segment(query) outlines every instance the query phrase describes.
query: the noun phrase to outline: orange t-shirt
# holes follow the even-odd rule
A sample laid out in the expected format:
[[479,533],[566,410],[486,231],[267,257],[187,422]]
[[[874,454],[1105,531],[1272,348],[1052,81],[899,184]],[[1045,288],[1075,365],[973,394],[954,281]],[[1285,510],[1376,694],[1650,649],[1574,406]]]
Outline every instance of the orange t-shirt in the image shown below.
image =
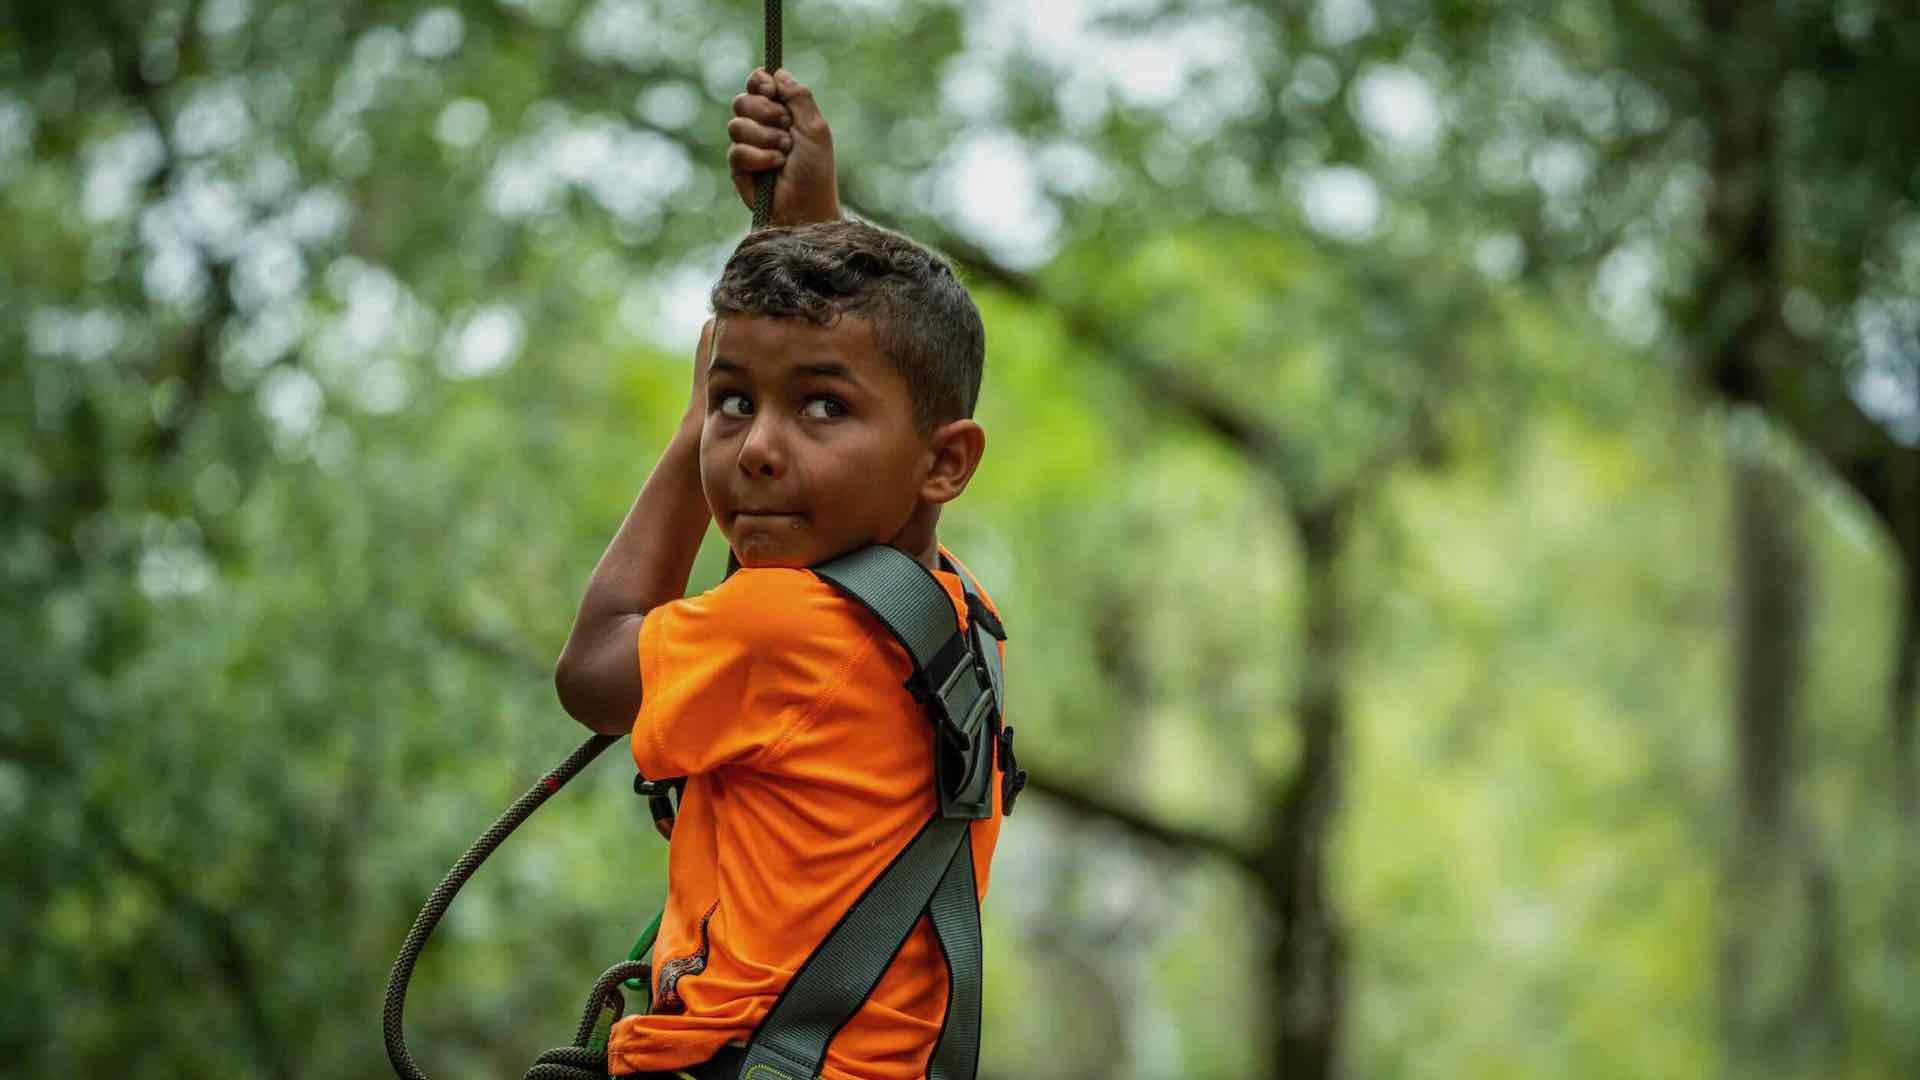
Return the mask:
[[[654,951],[655,1013],[621,1019],[610,1036],[609,1063],[613,1073],[671,1070],[703,1062],[729,1041],[746,1041],[808,955],[934,813],[933,729],[904,685],[913,668],[904,647],[863,607],[805,569],[741,569],[711,591],[654,608],[644,617],[638,647],[644,697],[631,738],[634,760],[645,777],[688,777],[670,848],[668,897]],[[923,916],[866,1003],[830,1043],[822,1074],[828,1080],[912,1080],[923,1076],[946,1014],[948,971],[929,922]],[[994,817],[971,823],[970,836],[978,892],[984,896],[1000,824],[996,760]],[[963,626],[967,609],[958,577],[936,571]]]

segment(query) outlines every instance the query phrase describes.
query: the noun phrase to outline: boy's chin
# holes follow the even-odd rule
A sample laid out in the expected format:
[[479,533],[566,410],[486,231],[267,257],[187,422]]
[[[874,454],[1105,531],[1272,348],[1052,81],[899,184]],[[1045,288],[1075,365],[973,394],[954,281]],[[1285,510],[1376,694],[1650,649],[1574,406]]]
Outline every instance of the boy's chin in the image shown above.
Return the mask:
[[740,567],[752,569],[773,568],[806,569],[826,562],[857,549],[860,545],[842,550],[814,550],[812,545],[785,545],[770,543],[763,537],[753,536],[729,545]]
[[752,535],[729,544],[735,558],[742,568],[807,568],[823,560],[813,555],[805,545],[773,542],[771,538],[761,535]]
[[814,564],[800,557],[777,554],[771,555],[742,555],[736,552],[736,559],[742,569],[766,569],[773,568],[806,569]]

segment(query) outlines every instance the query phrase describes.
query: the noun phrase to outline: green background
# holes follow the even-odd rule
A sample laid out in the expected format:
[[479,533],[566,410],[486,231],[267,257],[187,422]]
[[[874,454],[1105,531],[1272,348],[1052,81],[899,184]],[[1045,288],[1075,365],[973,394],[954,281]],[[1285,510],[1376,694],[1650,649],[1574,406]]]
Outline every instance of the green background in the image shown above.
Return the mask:
[[[1237,3],[790,2],[786,63],[816,90],[834,130],[847,206],[950,254],[987,322],[986,462],[942,536],[996,592],[1010,630],[1011,719],[1036,783],[1004,830],[986,909],[985,1077],[1894,1077],[1920,1074],[1920,801],[1912,750],[1920,492],[1920,20],[1890,0]],[[584,734],[555,704],[550,673],[589,572],[683,408],[704,290],[747,221],[724,167],[728,103],[758,55],[758,5],[657,0],[505,0],[459,4],[12,0],[0,7],[0,717],[0,1074],[371,1078],[385,1071],[376,1015],[389,962],[419,903],[470,836]],[[414,1053],[435,1076],[512,1076],[571,1033],[580,995],[660,903],[666,859],[617,750],[517,834],[461,898],[423,960],[408,1012]],[[725,553],[710,536],[694,584],[716,581]]]

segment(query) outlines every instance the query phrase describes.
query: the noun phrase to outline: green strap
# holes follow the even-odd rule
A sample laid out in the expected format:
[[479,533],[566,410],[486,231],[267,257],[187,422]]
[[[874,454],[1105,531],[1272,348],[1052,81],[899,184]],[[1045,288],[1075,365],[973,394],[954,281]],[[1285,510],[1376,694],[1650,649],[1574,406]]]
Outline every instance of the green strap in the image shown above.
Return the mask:
[[[972,878],[968,822],[934,817],[856,902],[795,974],[754,1034],[741,1067],[740,1080],[813,1080],[819,1074],[830,1041],[867,999],[935,895],[960,863],[969,882]],[[963,981],[970,985],[971,1015],[964,1023],[946,1025],[954,1033],[948,1058],[972,1061],[977,1055],[978,1015],[978,975]],[[954,922],[958,914],[951,886],[940,908],[954,941],[945,947],[957,973],[964,966],[967,932]],[[973,914],[973,969],[978,972],[977,905]],[[950,1013],[969,1011],[965,999],[950,1005]],[[972,1070],[941,1075],[971,1080]]]
[[[636,939],[626,959],[630,962],[639,962],[645,960],[656,939],[663,920],[664,907],[655,916]],[[625,989],[643,994],[642,1004],[632,1011],[638,1013],[650,1012],[651,987],[650,978],[629,978],[624,983]]]

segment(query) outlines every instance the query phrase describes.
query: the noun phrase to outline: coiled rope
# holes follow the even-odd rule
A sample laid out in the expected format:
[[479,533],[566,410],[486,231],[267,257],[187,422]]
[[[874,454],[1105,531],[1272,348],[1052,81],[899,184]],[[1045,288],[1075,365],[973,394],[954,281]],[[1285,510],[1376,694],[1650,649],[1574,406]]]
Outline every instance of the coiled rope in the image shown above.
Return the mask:
[[[413,924],[391,969],[383,1011],[383,1030],[388,1057],[400,1080],[428,1080],[407,1048],[404,1031],[404,1005],[414,967],[428,939],[456,895],[493,851],[541,805],[620,737],[598,733],[584,741],[557,766],[516,800],[465,852],[432,893]],[[589,994],[572,1046],[542,1052],[524,1080],[579,1080],[584,1077],[605,1077],[607,1063],[604,1049],[589,1049],[601,1015],[610,1009],[615,1020],[624,1014],[625,1002],[618,987],[627,979],[649,980],[649,965],[630,959],[610,967],[598,978]],[[764,0],[765,69],[771,74],[782,66],[782,0]],[[765,171],[756,177],[753,229],[764,228],[771,222],[776,175]]]

